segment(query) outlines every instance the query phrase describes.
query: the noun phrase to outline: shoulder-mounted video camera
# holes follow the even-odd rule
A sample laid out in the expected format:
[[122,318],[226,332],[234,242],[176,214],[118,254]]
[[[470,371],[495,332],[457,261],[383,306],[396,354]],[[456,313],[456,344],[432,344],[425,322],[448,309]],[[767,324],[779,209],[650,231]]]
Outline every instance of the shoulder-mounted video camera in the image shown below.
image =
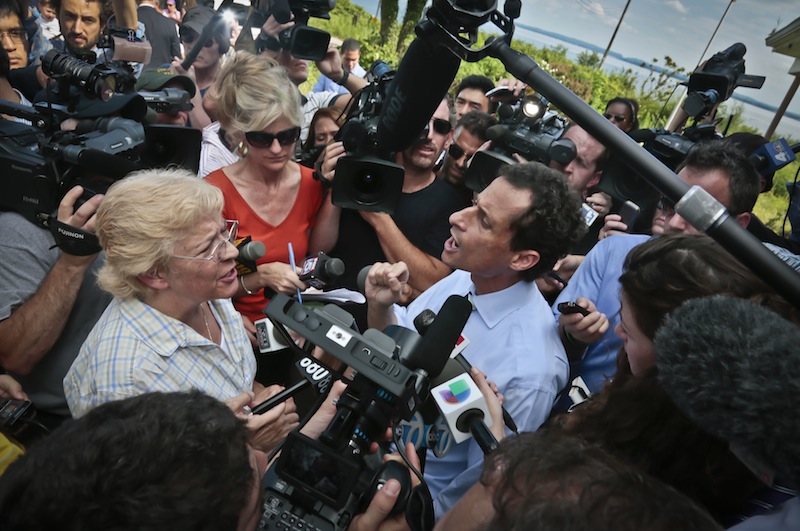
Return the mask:
[[377,140],[378,119],[383,105],[386,99],[386,91],[394,76],[394,72],[385,62],[377,61],[370,67],[367,78],[369,84],[353,98],[346,121],[337,134],[337,139],[342,141],[347,155],[338,160],[332,190],[332,201],[336,206],[360,210],[393,213],[401,197],[404,174],[403,166],[392,162],[392,153],[383,150]]
[[[0,209],[15,211],[34,223],[51,229],[56,237],[54,213],[65,193],[78,183],[85,188],[83,202],[95,193],[103,193],[113,182],[138,169],[177,165],[196,172],[199,164],[200,131],[181,127],[142,124],[148,107],[143,97],[132,91],[125,69],[109,64],[91,64],[69,55],[52,49],[43,57],[42,66],[45,73],[60,84],[49,93],[49,101],[39,102],[33,108],[0,101],[1,112],[31,121],[32,126],[9,120],[0,120],[0,165],[5,168],[3,192],[0,196]],[[62,131],[60,126],[67,118],[78,121],[74,129]]]
[[295,24],[290,28],[280,33],[278,40],[279,48],[290,51],[292,55],[298,58],[317,61],[325,58],[330,40],[330,34],[322,30],[308,26],[308,21],[310,17],[330,19],[329,13],[335,6],[335,0],[258,0],[253,4],[259,16],[254,19],[254,26],[261,26],[270,15],[274,16],[275,20],[282,24],[293,20]]
[[[355,376],[347,381],[348,387],[336,404],[337,412],[317,442],[297,433],[290,434],[280,456],[264,477],[264,510],[259,529],[303,528],[307,529],[344,530],[356,514],[363,512],[382,481],[391,478],[399,479],[402,487],[394,512],[419,510],[417,506],[408,507],[406,503],[421,491],[412,492],[407,468],[387,463],[375,470],[363,460],[372,443],[380,440],[392,422],[411,419],[429,395],[431,379],[440,374],[469,314],[469,305],[465,312],[460,301],[446,301],[439,316],[449,316],[438,323],[436,318],[422,337],[410,329],[392,325],[382,332],[371,328],[360,334],[351,328],[352,316],[337,306],[329,305],[322,309],[305,307],[283,294],[277,294],[265,309],[267,316],[278,326],[285,326],[327,352],[352,369]],[[428,519],[432,526],[432,505],[427,505]]]
[[488,97],[502,98],[496,112],[498,124],[487,128],[487,138],[493,142],[490,150],[477,152],[464,176],[464,184],[474,191],[480,192],[496,178],[504,166],[517,163],[511,156],[517,154],[530,161],[537,161],[547,165],[553,159],[565,165],[576,157],[576,148],[571,140],[561,138],[567,126],[567,120],[553,111],[548,111],[548,102],[543,98],[535,95],[529,96],[514,97],[506,87],[498,87],[486,93]]

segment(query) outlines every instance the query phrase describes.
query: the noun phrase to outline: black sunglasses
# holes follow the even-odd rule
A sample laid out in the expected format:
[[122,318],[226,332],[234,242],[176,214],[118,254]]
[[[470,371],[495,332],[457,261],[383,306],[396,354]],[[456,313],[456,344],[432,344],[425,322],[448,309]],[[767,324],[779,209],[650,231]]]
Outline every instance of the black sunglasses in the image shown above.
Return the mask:
[[661,196],[656,204],[656,208],[666,213],[670,213],[674,212],[675,205],[672,201],[665,197]]
[[[180,37],[181,41],[187,44],[191,44],[195,42],[199,37],[199,35],[196,31],[188,30],[180,33]],[[204,47],[211,47],[215,40],[210,38],[204,43]]]
[[603,115],[606,119],[621,123],[625,121],[626,119],[625,115],[621,114],[617,114],[605,113]]
[[447,120],[437,118],[433,118],[433,130],[437,133],[441,135],[447,135],[452,129],[452,124]]
[[448,153],[450,157],[456,160],[460,160],[465,154],[465,151],[458,144],[452,143],[448,149]]
[[258,148],[266,148],[271,146],[276,138],[281,146],[289,146],[297,142],[300,136],[301,127],[293,127],[274,134],[260,131],[254,132],[246,132],[245,137],[248,143],[252,146]]

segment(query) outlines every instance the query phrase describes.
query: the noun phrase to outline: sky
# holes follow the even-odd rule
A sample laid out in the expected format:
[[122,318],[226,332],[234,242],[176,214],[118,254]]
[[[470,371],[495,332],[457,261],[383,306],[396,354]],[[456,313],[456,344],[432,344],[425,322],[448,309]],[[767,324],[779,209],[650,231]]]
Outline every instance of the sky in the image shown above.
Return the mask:
[[[730,0],[632,0],[611,50],[626,56],[650,60],[656,58],[661,65],[665,56],[670,56],[679,65],[691,70],[698,62]],[[737,92],[776,106],[782,102],[793,80],[788,71],[793,63],[793,58],[772,52],[764,41],[771,31],[782,28],[800,16],[800,0],[735,0],[704,57],[705,59],[737,42],[742,42],[748,48],[745,57],[747,74],[766,76],[766,81],[762,89],[737,88]],[[522,11],[518,22],[582,40],[604,48],[608,43],[627,0],[522,0]],[[772,117],[772,113],[747,105],[744,120],[764,132]],[[556,44],[553,40],[532,32],[518,29],[514,38],[531,42],[535,45]],[[800,139],[800,121],[784,117],[777,130],[777,134],[789,134]],[[372,14],[376,13],[377,0],[352,0]],[[791,112],[800,113],[800,90],[787,108]],[[405,1],[400,0],[400,17],[404,11]],[[571,52],[581,51],[568,46]]]

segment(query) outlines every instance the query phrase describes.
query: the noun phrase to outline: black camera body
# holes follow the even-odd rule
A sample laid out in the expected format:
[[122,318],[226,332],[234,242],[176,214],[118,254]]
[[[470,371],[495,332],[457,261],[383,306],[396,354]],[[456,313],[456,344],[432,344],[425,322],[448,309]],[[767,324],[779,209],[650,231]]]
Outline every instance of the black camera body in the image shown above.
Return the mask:
[[438,375],[449,357],[449,349],[439,348],[443,344],[454,344],[469,313],[460,317],[459,326],[445,320],[437,330],[431,332],[436,323],[421,337],[413,331],[395,326],[385,332],[369,329],[362,335],[350,329],[351,316],[339,307],[329,305],[322,309],[305,307],[283,294],[277,294],[264,311],[273,322],[287,327],[323,349],[352,369],[355,376],[348,381],[348,387],[338,400],[336,414],[317,442],[299,433],[290,434],[279,457],[264,477],[264,509],[259,529],[309,528],[334,531],[346,529],[353,517],[364,510],[378,487],[390,477],[398,478],[402,488],[395,510],[404,510],[410,487],[410,478],[403,466],[404,477],[397,475],[398,469],[389,464],[374,468],[367,465],[364,458],[373,442],[380,440],[393,421],[411,419],[429,395],[431,378]]
[[473,191],[480,192],[494,180],[505,165],[517,163],[511,155],[518,154],[527,160],[540,162],[546,165],[553,159],[565,166],[576,157],[576,148],[571,140],[561,138],[567,126],[566,119],[551,111],[547,111],[547,102],[543,99],[524,98],[513,103],[501,103],[497,109],[498,124],[487,128],[487,138],[493,142],[490,150],[477,152],[464,176],[464,184]]
[[[269,15],[273,15],[278,23],[285,23],[294,20],[295,25],[288,29],[281,32],[278,39],[281,48],[289,51],[297,58],[317,61],[325,58],[330,40],[330,34],[322,30],[308,26],[308,21],[310,17],[330,19],[329,13],[335,6],[335,0],[257,0],[253,5],[260,15],[255,21],[257,26],[261,26]],[[290,13],[294,15],[292,19]]]
[[376,61],[370,68],[368,75],[369,84],[359,92],[348,114],[347,120],[337,134],[337,140],[341,140],[348,154],[338,160],[332,188],[332,202],[339,207],[368,211],[394,213],[402,193],[404,170],[402,166],[391,161],[392,154],[383,150],[377,141],[377,130],[380,112],[387,95],[387,89],[394,77],[394,72],[384,62]]

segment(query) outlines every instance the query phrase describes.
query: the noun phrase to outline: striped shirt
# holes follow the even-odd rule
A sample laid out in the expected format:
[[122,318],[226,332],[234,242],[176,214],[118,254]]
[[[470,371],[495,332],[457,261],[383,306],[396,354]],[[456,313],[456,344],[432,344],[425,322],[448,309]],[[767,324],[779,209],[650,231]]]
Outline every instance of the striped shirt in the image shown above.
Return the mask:
[[64,389],[68,405],[73,416],[78,418],[99,404],[155,391],[170,392],[197,389],[220,400],[231,398],[244,391],[252,390],[256,369],[256,362],[239,313],[235,311],[230,300],[224,299],[210,301],[210,305],[223,333],[225,349],[213,343],[182,322],[165,315],[137,299],[124,300],[115,298],[95,325],[64,379]]

